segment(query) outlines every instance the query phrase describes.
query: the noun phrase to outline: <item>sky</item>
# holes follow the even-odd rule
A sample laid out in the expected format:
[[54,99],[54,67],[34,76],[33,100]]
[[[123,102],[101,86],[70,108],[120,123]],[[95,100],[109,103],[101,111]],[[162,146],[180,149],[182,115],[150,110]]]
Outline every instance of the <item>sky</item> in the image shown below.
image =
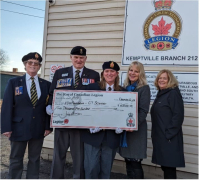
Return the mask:
[[[6,66],[1,69],[7,71],[12,71],[13,68],[18,68],[18,72],[25,72],[24,67],[22,61],[21,62],[22,57],[30,52],[37,52],[42,55],[43,37],[44,24],[45,8],[45,0],[32,1],[28,0],[29,1],[1,0],[0,4],[1,20],[1,41],[0,48],[7,52],[7,54],[9,57],[9,61]],[[5,10],[12,11],[20,13],[24,14],[19,14],[11,12],[3,11]],[[43,10],[32,9],[34,8],[42,9]],[[25,6],[33,7],[32,8],[24,7]],[[19,3],[21,5],[15,5]],[[27,16],[32,14],[33,16]],[[38,16],[38,17],[33,17],[34,16]],[[29,15],[22,15],[27,14]],[[43,18],[37,18],[41,17]]]

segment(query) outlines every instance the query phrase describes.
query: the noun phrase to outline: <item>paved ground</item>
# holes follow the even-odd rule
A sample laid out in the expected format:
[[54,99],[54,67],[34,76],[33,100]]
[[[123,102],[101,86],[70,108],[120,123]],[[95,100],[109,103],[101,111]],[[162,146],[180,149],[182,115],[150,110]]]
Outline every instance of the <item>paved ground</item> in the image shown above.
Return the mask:
[[[1,135],[1,146],[0,144],[1,150],[1,170],[0,174],[1,179],[6,179],[8,172],[9,162],[10,146],[10,142],[6,136]],[[50,177],[50,175],[51,161],[46,161],[48,160],[41,159],[40,172],[40,179],[49,179]],[[65,176],[66,179],[71,179],[73,170],[72,169],[72,164],[68,163],[67,163],[65,167],[66,171]],[[111,173],[111,179],[127,179],[127,176],[123,174],[115,173]],[[24,162],[24,168],[22,177],[24,180],[26,176],[27,166],[27,153],[25,153]]]

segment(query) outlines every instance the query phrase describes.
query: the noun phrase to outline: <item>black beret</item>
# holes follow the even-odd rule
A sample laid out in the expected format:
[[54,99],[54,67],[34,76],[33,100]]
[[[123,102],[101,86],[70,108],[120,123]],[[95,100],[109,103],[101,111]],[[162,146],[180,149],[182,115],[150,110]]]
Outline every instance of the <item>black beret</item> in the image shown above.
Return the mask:
[[77,46],[72,49],[70,54],[73,55],[87,56],[86,55],[86,49],[84,47],[80,46]]
[[112,69],[118,71],[120,70],[120,68],[118,64],[116,62],[112,61],[107,61],[109,62],[104,62],[104,64],[102,66],[103,70],[108,69]]
[[42,62],[42,58],[40,54],[36,52],[32,52],[30,53],[26,54],[28,55],[23,56],[22,61],[22,62],[26,61],[30,59],[34,59],[40,61],[38,62]]

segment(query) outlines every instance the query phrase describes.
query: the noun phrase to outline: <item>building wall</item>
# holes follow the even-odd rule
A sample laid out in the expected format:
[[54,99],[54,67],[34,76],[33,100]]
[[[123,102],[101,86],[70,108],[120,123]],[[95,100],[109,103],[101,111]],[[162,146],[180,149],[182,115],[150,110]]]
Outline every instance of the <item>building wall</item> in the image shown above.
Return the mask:
[[[46,13],[44,35],[43,53],[44,61],[41,77],[49,80],[50,66],[52,64],[65,64],[66,67],[72,65],[69,57],[71,48],[78,45],[86,47],[88,58],[86,64],[87,67],[101,72],[102,63],[105,61],[113,60],[121,64],[122,49],[123,43],[124,18],[125,10],[125,0],[82,0],[80,1],[56,0],[55,5],[49,7],[48,1],[46,5]],[[184,142],[184,149],[186,165],[186,168],[181,168],[178,170],[187,172],[198,173],[198,105],[185,105],[185,119],[183,124]],[[185,67],[177,66],[173,67],[159,66],[145,66],[145,71],[158,71],[164,68],[168,68],[172,71],[181,72],[198,72],[198,67]],[[148,124],[148,147],[147,152],[148,158],[142,162],[145,164],[155,166],[155,165],[151,163],[152,149],[151,136],[150,138],[151,128],[150,114],[149,113],[147,118]],[[53,148],[53,134],[52,134],[46,138],[45,137],[44,147]],[[121,71],[126,71],[128,67],[121,67]],[[118,154],[115,159],[124,160]]]

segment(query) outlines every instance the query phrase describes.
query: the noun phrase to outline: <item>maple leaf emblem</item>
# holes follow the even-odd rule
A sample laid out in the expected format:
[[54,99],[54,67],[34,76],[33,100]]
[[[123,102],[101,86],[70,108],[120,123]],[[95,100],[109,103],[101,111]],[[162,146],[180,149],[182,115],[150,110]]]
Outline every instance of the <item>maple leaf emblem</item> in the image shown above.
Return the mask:
[[157,25],[153,25],[152,23],[152,30],[154,31],[154,35],[168,35],[169,31],[171,28],[172,23],[168,24],[165,25],[165,20],[163,20],[163,16],[159,22],[158,23],[158,27]]

